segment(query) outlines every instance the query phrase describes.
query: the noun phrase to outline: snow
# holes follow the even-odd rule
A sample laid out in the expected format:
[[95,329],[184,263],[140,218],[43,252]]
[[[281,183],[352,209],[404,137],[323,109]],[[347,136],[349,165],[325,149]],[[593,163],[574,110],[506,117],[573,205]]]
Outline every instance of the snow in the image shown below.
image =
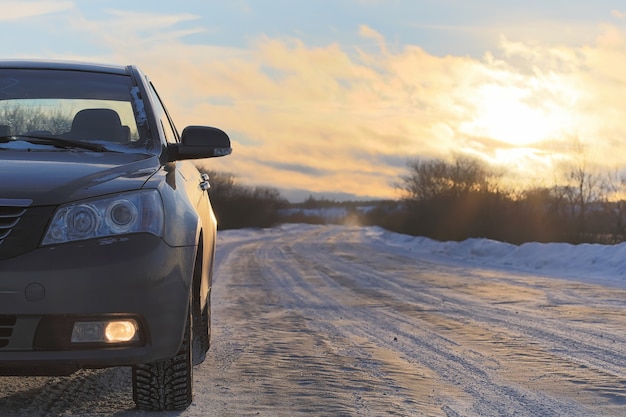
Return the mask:
[[130,371],[126,368],[81,371],[69,377],[0,378],[0,416],[167,417],[202,417],[252,415],[278,417],[342,415],[455,416],[480,417],[565,415],[574,417],[623,416],[626,403],[626,310],[625,245],[584,245],[530,243],[518,246],[486,239],[471,239],[460,242],[443,242],[386,231],[382,228],[285,224],[275,228],[219,231],[212,294],[212,345],[206,361],[194,369],[194,402],[186,411],[154,413],[136,410],[132,400]]
[[[319,226],[288,224],[272,229],[220,232],[218,244],[226,256],[218,266],[219,276],[228,276],[228,285],[216,288],[222,314],[230,318],[241,316],[239,322],[220,322],[216,339],[237,340],[241,357],[221,375],[220,387],[244,375],[255,381],[253,387],[230,386],[232,392],[255,393],[247,400],[234,393],[239,404],[254,403],[244,410],[275,417],[305,415],[285,401],[292,397],[305,401],[323,398],[313,415],[415,415],[483,417],[564,415],[573,416],[624,416],[626,368],[624,245],[574,245],[558,243],[513,245],[486,239],[470,239],[460,242],[442,242],[390,232],[377,227]],[[232,356],[218,348],[211,355],[211,368]],[[256,305],[254,300],[267,300],[251,314],[241,314],[242,306]],[[223,411],[240,414],[242,409],[230,404]],[[281,366],[262,368],[274,358]]]
[[[391,232],[379,227],[364,227],[359,229],[364,241],[368,241],[372,244],[382,245],[402,253],[411,252],[417,258],[424,259],[431,258],[439,262],[459,264],[469,264],[475,267],[485,267],[509,270],[513,272],[530,272],[544,276],[626,288],[626,243],[611,245],[594,244],[540,243],[534,242],[517,245],[486,239],[470,239],[460,242],[440,242],[428,238],[412,236]],[[224,242],[242,240],[259,239],[268,233],[272,233],[272,229],[245,229],[220,232],[219,237]],[[309,230],[320,226],[297,224],[281,225],[280,229],[296,232]],[[329,234],[334,233],[335,227],[328,227]]]

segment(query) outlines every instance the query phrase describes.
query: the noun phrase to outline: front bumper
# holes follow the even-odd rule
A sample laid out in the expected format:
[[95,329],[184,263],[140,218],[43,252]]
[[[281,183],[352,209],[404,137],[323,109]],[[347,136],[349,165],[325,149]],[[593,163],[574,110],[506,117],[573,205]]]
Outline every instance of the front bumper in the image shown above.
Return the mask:
[[[121,237],[97,239],[36,249],[24,255],[0,261],[0,374],[63,374],[80,368],[120,366],[164,360],[175,355],[182,341],[189,300],[189,294],[196,248],[192,246],[170,247],[160,238],[147,234],[137,234]],[[90,345],[70,343],[72,322],[112,317],[133,317],[139,324],[140,340],[124,345],[110,344]]]

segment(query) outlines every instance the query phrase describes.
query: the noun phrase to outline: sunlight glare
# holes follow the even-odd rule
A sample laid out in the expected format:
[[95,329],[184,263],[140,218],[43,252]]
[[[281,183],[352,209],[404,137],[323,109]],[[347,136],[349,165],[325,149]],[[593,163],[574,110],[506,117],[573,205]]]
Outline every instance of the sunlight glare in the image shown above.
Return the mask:
[[540,142],[549,138],[557,133],[560,129],[561,121],[545,109],[531,105],[531,100],[536,101],[532,95],[532,91],[513,86],[508,86],[489,84],[480,87],[478,94],[477,114],[473,121],[462,124],[461,129],[464,133],[474,136],[487,137],[509,145],[518,146],[526,146]]

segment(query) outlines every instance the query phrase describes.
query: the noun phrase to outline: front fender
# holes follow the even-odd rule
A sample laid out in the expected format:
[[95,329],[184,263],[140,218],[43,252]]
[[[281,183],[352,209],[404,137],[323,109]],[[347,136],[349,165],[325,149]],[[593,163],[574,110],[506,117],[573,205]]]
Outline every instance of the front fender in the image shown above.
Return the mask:
[[151,178],[146,187],[153,185],[159,189],[163,202],[165,215],[163,239],[168,245],[176,247],[185,246],[192,246],[196,248],[202,243],[202,268],[196,288],[199,288],[201,306],[205,306],[211,290],[212,280],[212,268],[215,251],[217,223],[207,194],[199,188],[199,181],[200,175],[194,167],[187,165],[183,162],[168,163]]
[[201,230],[201,219],[194,205],[190,200],[185,188],[185,181],[181,174],[173,164],[168,164],[161,170],[154,175],[146,185],[145,188],[157,187],[163,202],[165,216],[164,221],[163,240],[169,245],[174,247],[185,246],[197,246]]

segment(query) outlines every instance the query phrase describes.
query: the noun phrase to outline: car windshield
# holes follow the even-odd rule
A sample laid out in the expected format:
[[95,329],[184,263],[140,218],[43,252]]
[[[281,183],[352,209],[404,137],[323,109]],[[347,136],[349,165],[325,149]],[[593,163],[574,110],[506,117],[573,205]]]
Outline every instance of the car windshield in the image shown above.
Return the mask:
[[8,143],[8,139],[15,141],[35,141],[40,145],[55,145],[55,139],[64,145],[83,142],[99,143],[107,147],[146,148],[146,142],[141,136],[135,115],[135,108],[144,108],[136,102],[138,94],[134,94],[132,79],[126,75],[81,71],[51,70],[1,69],[0,74],[0,138],[4,138],[4,143]]

